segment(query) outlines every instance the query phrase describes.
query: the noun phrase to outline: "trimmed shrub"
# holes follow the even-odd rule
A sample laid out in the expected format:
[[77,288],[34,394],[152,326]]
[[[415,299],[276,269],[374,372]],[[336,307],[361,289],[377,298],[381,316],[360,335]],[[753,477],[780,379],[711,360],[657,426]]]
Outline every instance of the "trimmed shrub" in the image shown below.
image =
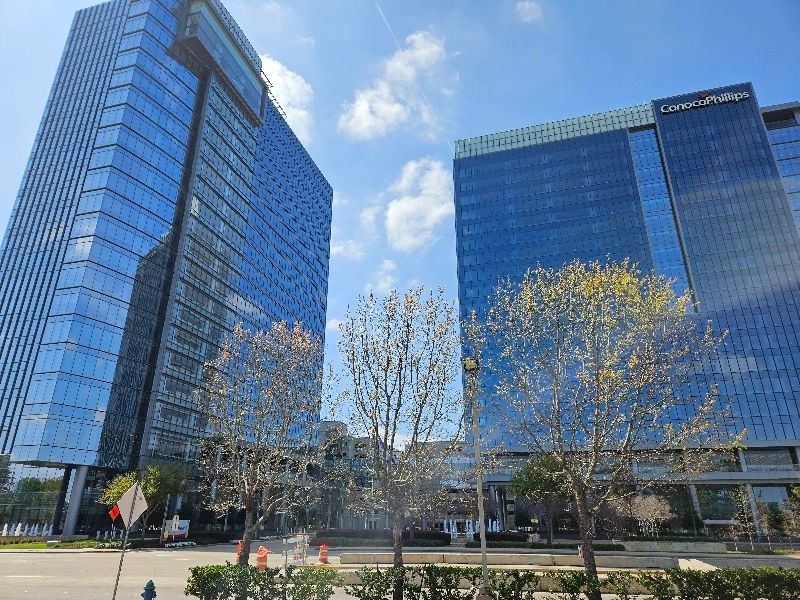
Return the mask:
[[235,540],[238,540],[242,538],[241,532],[210,530],[206,531],[191,530],[190,535],[190,539],[194,539],[195,537],[215,543],[229,543]]
[[[477,593],[476,585],[480,580],[480,569],[474,568],[428,565],[405,569],[405,600],[473,600]],[[459,589],[459,585],[465,579],[466,589]]]
[[[529,537],[527,533],[519,532],[486,532],[486,538],[487,542],[528,542]],[[473,541],[480,541],[480,534],[476,532],[473,536]]]
[[619,571],[609,573],[603,583],[606,588],[615,594],[616,600],[634,600],[635,594],[631,590],[636,583],[636,579],[631,573]]
[[357,571],[361,583],[350,586],[345,586],[346,593],[355,597],[359,600],[385,600],[391,597],[395,579],[400,578],[405,578],[405,569],[402,567],[393,567],[382,570],[369,567],[365,567]]
[[224,565],[208,565],[192,567],[190,571],[190,576],[184,591],[185,595],[197,597],[201,600],[230,600],[242,598],[263,598],[276,597],[279,592],[279,571],[275,569],[268,569],[263,573],[251,565],[236,565],[228,563]]
[[489,576],[491,593],[498,600],[534,600],[536,591],[541,578],[540,574],[530,571],[518,571],[490,571]]
[[[392,539],[392,531],[387,529],[362,530],[360,529],[327,529],[314,532],[315,538],[328,540],[346,538],[364,540],[385,540],[391,543]],[[449,545],[451,538],[450,534],[437,530],[414,530],[413,541],[408,530],[403,531],[403,539],[404,543],[411,541],[415,542],[421,540],[427,540],[438,541],[445,545]]]
[[[527,542],[507,541],[491,541],[487,540],[487,548],[512,548],[527,549],[531,547]],[[480,541],[473,541],[475,540],[464,543],[466,548],[480,548]]]
[[334,593],[334,586],[341,584],[342,578],[334,569],[323,567],[313,567],[295,568],[289,567],[287,574],[288,579],[292,586],[288,597],[292,600],[328,600]]
[[[546,544],[502,541],[487,541],[487,548],[513,548],[543,550],[553,549],[577,551],[577,544],[555,544],[549,548]],[[625,551],[624,545],[620,544],[604,543],[593,543],[593,547],[595,551]],[[469,541],[464,546],[468,548],[480,548],[480,541]]]
[[425,540],[438,542],[442,545],[449,545],[452,539],[450,534],[439,530],[415,530],[412,538],[409,531],[407,529],[403,534],[403,542],[412,545],[421,540]]
[[392,535],[391,530],[385,529],[330,529],[314,531],[314,536],[318,538],[346,538],[369,539],[391,539]]
[[14,537],[9,536],[5,537],[0,537],[0,546],[9,545],[23,544],[36,543],[45,543],[46,539],[42,537]]
[[228,563],[224,565],[192,566],[184,593],[202,600],[215,600],[266,599],[281,598],[287,600],[329,600],[334,592],[333,587],[341,582],[340,576],[332,569],[321,567],[289,567],[284,574],[278,569],[267,569],[264,573],[250,565],[235,565]]
[[[347,538],[317,538],[309,541],[309,546],[314,547],[318,547],[323,544],[332,547],[392,547],[392,541],[389,539],[369,539]],[[443,547],[450,544],[443,541],[427,539],[415,539],[413,540],[404,540],[404,547]]]
[[[625,572],[610,573],[601,583],[604,589],[614,593],[619,600],[630,600],[642,592],[636,588],[644,587],[650,600],[795,600],[800,599],[800,569],[758,567],[742,569],[725,568],[714,571],[695,571],[672,569],[662,572],[632,574]],[[402,579],[408,600],[474,600],[480,580],[480,569],[472,568],[428,565],[419,567],[391,568],[382,570],[366,567],[357,572],[361,579],[361,584],[346,587],[346,592],[360,600],[391,600],[394,579]],[[543,576],[532,571],[490,571],[490,593],[498,600],[532,600]],[[548,571],[544,577],[553,581],[561,592],[555,596],[566,600],[578,600],[585,591],[586,579],[583,570]],[[205,600],[228,600],[223,596],[197,596]],[[193,571],[211,567],[196,567]]]
[[562,593],[565,600],[580,600],[584,588],[586,584],[586,577],[584,571],[575,570],[573,571],[564,571],[549,573],[547,575],[556,581]]

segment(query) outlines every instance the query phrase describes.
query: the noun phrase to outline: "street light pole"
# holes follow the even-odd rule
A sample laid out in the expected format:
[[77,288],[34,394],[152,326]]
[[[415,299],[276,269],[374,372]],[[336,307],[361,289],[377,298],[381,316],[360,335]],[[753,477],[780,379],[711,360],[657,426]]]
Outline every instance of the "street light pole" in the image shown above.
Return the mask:
[[464,369],[467,374],[468,386],[472,419],[472,428],[475,468],[476,490],[477,494],[481,559],[481,568],[482,582],[475,600],[490,600],[489,589],[488,564],[485,515],[483,489],[483,478],[481,464],[477,391],[477,376],[479,367],[478,360],[474,358],[464,358],[463,363]]

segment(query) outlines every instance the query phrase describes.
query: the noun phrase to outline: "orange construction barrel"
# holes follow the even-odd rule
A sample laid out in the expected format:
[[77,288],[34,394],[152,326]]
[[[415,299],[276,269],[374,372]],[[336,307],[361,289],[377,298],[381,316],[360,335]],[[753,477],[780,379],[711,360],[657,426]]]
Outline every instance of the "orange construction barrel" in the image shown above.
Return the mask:
[[319,548],[319,562],[322,564],[329,564],[329,546],[322,544]]
[[263,546],[260,546],[257,553],[256,558],[256,565],[258,570],[263,572],[267,570],[267,565],[269,549]]
[[243,550],[243,541],[241,540],[237,542],[236,559],[236,563],[238,564],[241,554]]

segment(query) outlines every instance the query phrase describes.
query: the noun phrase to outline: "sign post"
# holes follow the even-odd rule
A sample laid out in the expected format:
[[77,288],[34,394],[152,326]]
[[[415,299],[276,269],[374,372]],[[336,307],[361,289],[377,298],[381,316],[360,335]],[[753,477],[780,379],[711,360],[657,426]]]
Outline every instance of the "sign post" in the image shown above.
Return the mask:
[[126,491],[111,511],[112,518],[116,518],[114,514],[121,515],[125,526],[125,532],[122,544],[121,553],[112,599],[116,600],[119,581],[127,543],[131,526],[147,509],[147,503],[142,492],[138,480],[133,486]]

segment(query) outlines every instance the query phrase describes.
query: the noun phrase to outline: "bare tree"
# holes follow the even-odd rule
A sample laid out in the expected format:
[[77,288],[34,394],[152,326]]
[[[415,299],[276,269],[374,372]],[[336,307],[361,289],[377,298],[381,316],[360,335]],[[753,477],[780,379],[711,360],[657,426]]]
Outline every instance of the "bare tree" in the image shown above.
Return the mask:
[[308,489],[313,483],[309,474],[320,461],[322,451],[314,441],[314,427],[320,411],[321,393],[322,354],[319,340],[299,324],[290,327],[284,322],[276,322],[269,330],[252,332],[239,325],[222,347],[216,359],[206,364],[207,387],[197,392],[198,405],[207,424],[205,437],[202,441],[199,464],[207,490],[207,506],[220,515],[232,509],[245,510],[243,547],[238,564],[248,564],[250,544],[262,524],[280,509],[286,512],[308,495]]
[[630,504],[631,508],[630,513],[638,523],[642,535],[649,536],[657,536],[659,526],[676,517],[669,503],[664,497],[656,495],[644,495],[640,494],[630,498]]
[[588,265],[575,261],[558,270],[538,268],[528,272],[520,283],[506,282],[499,286],[487,319],[489,337],[497,347],[493,368],[500,381],[496,394],[504,401],[509,422],[529,451],[552,454],[556,460],[554,474],[567,480],[574,496],[590,597],[594,600],[600,597],[592,539],[592,522],[600,507],[613,498],[666,479],[679,480],[700,467],[726,436],[714,388],[703,391],[693,377],[712,357],[720,341],[708,325],[698,331],[689,294],[676,296],[665,277],[641,274],[627,262]]
[[[459,451],[460,428],[463,420],[463,403],[457,384],[460,357],[458,324],[453,303],[445,299],[443,289],[429,293],[419,286],[402,295],[395,291],[380,299],[372,294],[360,297],[354,309],[350,310],[341,326],[339,349],[345,373],[343,395],[352,410],[347,421],[356,434],[366,437],[370,446],[365,468],[369,485],[360,491],[359,496],[363,506],[387,511],[391,520],[395,566],[402,566],[402,534],[405,526],[412,518],[428,513],[441,504],[452,486],[450,481],[454,457]],[[402,578],[394,585],[394,599],[401,600],[403,596]]]
[[779,533],[782,513],[780,508],[772,504],[761,501],[756,501],[756,508],[758,528],[762,535],[766,536],[767,540],[768,548],[771,552],[772,548],[771,537]]
[[780,529],[784,535],[795,537],[800,536],[800,486],[796,485],[792,485],[789,489],[789,496],[784,506],[782,507],[779,519]]
[[751,509],[749,496],[746,485],[742,484],[737,484],[730,492],[730,500],[735,510],[730,527],[730,532],[735,541],[735,549],[738,550],[738,540],[742,537],[747,537],[751,551],[751,553],[754,549],[754,537],[757,532],[758,525],[756,517]]

